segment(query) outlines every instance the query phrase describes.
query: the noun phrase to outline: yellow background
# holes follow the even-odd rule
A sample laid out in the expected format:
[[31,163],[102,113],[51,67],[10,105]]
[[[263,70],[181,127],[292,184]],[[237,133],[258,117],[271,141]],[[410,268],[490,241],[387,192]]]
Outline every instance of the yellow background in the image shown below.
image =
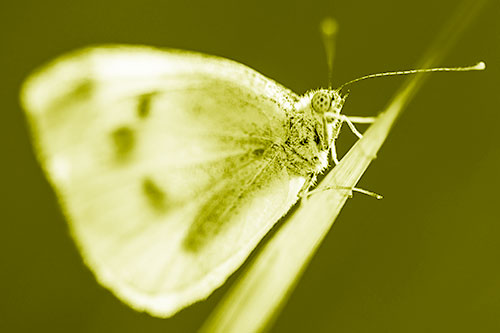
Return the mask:
[[[136,43],[193,50],[226,57],[244,63],[299,93],[327,84],[326,64],[317,25],[325,14],[336,17],[340,25],[334,75],[334,86],[367,73],[412,68],[459,2],[451,0],[305,1],[110,1],[19,1],[0,4],[1,77],[0,81],[1,107],[2,177],[0,251],[0,332],[192,332],[198,328],[227,289],[223,287],[208,299],[183,311],[171,319],[163,320],[133,311],[96,283],[92,274],[82,263],[52,192],[34,157],[25,120],[18,102],[18,87],[31,70],[59,54],[85,45],[103,43]],[[500,145],[499,125],[500,6],[498,1],[491,1],[477,20],[466,31],[442,64],[452,66],[469,65],[483,59],[489,67],[485,72],[434,74],[404,113],[373,164],[362,179],[359,186],[384,194],[382,202],[357,194],[349,201],[272,328],[272,332],[500,332]],[[384,78],[360,83],[353,87],[343,112],[350,115],[376,115],[404,78]],[[343,154],[355,140],[353,134],[345,129],[338,144],[338,151]]]

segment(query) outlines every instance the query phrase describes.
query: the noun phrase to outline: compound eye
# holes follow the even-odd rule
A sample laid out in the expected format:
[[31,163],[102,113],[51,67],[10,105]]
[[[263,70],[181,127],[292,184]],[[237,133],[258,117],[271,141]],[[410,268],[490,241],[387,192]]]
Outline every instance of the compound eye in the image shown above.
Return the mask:
[[331,106],[332,101],[332,97],[331,94],[326,91],[320,91],[315,93],[311,100],[311,105],[314,110],[319,113],[323,113],[328,112]]

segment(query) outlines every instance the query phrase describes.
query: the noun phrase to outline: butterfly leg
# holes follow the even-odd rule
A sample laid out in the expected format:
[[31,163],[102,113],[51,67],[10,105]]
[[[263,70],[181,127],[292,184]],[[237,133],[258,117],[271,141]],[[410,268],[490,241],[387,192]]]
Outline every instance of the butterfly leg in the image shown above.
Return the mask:
[[369,117],[351,116],[347,116],[347,117],[352,123],[363,124],[369,124],[375,122],[375,119],[376,121],[377,117]]
[[316,179],[316,175],[314,174],[310,174],[306,180],[304,184],[298,194],[299,199],[300,198],[307,199],[308,196],[311,191],[309,191],[309,189],[314,183]]
[[339,160],[338,159],[336,149],[334,141],[331,145],[331,149],[330,147],[332,159],[335,165],[337,165],[339,164]]
[[362,138],[362,134],[357,130],[353,123],[348,117],[344,115],[340,115],[343,122],[347,123],[352,132],[359,138],[361,139]]
[[356,192],[364,194],[375,198],[379,200],[383,198],[383,196],[374,192],[355,187],[337,186],[326,186],[328,187],[323,187],[317,188],[311,191],[310,191],[306,194],[306,198],[314,194],[328,190],[347,190],[351,192],[349,196],[352,197],[352,192]]
[[335,113],[330,113],[330,112],[325,115],[328,117],[332,117],[332,118],[341,120],[343,122],[347,123],[352,132],[359,138],[362,138],[362,134],[357,130],[354,124],[355,123],[366,124],[373,123],[376,119],[376,117],[361,117],[353,116],[349,117],[344,115]]

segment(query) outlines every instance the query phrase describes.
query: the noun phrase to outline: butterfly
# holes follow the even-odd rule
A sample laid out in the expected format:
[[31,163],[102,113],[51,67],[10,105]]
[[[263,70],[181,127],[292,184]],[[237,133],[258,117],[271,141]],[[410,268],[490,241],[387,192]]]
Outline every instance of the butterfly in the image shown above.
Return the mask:
[[[36,154],[56,194],[83,259],[100,283],[133,308],[161,317],[170,317],[190,304],[206,298],[236,270],[276,222],[301,198],[307,194],[316,177],[328,167],[330,158],[336,164],[335,141],[344,122],[359,136],[350,118],[340,114],[347,95],[342,88],[312,90],[301,96],[242,64],[226,59],[192,52],[143,46],[106,45],[87,48],[62,56],[34,73],[25,81],[21,93],[21,101],[31,128]],[[353,121],[368,122],[360,118]]]

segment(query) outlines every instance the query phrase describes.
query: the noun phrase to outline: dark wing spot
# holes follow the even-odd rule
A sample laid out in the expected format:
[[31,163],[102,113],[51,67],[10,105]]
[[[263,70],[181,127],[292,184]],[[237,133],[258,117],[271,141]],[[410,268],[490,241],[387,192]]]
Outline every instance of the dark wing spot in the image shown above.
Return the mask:
[[256,149],[252,152],[253,156],[257,157],[261,157],[264,154],[265,150],[261,148],[257,149]]
[[121,159],[129,156],[134,147],[135,143],[135,135],[134,131],[130,128],[126,126],[122,126],[114,130],[111,134],[115,152],[117,158]]
[[143,193],[147,199],[147,201],[149,204],[155,211],[162,212],[166,209],[167,205],[166,204],[166,194],[151,178],[145,177],[142,182],[142,189]]
[[87,99],[93,94],[95,87],[93,82],[89,79],[83,79],[75,84],[75,85],[72,89],[70,94],[69,94],[72,99]]
[[155,93],[148,93],[140,96],[139,97],[137,109],[137,113],[139,117],[140,118],[144,119],[148,117],[150,113],[151,106],[151,102],[152,98]]

